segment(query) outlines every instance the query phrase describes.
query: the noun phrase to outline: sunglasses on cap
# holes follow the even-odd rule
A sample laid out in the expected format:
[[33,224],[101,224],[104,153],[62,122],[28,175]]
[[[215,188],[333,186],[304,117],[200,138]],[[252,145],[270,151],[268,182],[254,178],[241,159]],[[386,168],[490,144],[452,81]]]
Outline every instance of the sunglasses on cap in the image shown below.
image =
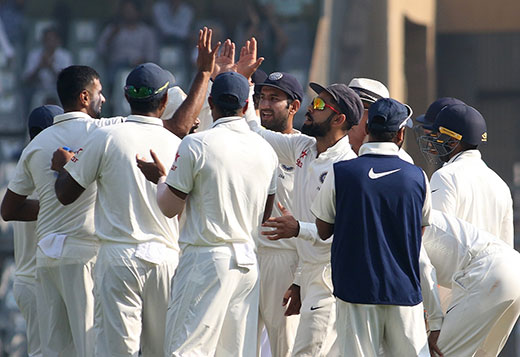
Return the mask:
[[328,104],[326,104],[324,100],[320,97],[315,97],[312,102],[312,106],[314,110],[316,110],[323,111],[325,108],[326,107],[330,109],[337,114],[340,114],[340,112]]
[[161,92],[166,88],[167,88],[169,84],[168,80],[163,86],[156,90],[153,89],[148,87],[144,87],[136,88],[136,87],[132,85],[128,85],[124,87],[124,89],[128,96],[135,99],[144,99],[149,98]]

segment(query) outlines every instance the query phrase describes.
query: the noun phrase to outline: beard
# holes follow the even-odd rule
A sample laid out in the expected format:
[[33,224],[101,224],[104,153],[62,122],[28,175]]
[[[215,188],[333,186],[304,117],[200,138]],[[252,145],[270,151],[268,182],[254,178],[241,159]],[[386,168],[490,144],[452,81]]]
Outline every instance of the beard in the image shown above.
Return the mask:
[[331,127],[330,121],[331,123],[332,118],[335,114],[331,114],[324,122],[320,123],[316,123],[309,111],[304,115],[312,122],[309,124],[304,123],[301,129],[302,133],[315,138],[320,137],[324,137],[330,131]]
[[[260,114],[261,122],[262,126],[272,131],[278,132],[282,132],[286,130],[288,117],[288,112],[283,114],[279,113],[278,114],[271,110],[260,110]],[[263,120],[263,113],[269,113],[272,119],[268,121]]]

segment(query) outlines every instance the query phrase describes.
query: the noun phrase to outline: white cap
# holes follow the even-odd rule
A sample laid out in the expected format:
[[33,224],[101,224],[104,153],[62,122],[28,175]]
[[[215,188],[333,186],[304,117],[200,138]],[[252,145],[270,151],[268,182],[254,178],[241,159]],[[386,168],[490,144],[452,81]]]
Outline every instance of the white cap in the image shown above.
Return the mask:
[[164,112],[161,117],[162,120],[166,120],[171,119],[176,110],[178,109],[187,96],[179,86],[175,86],[168,89],[168,98],[166,107]]
[[364,101],[371,103],[373,103],[379,99],[384,98],[390,98],[389,91],[385,85],[380,82],[376,80],[365,78],[353,78],[350,82],[348,86],[356,92],[360,97]]

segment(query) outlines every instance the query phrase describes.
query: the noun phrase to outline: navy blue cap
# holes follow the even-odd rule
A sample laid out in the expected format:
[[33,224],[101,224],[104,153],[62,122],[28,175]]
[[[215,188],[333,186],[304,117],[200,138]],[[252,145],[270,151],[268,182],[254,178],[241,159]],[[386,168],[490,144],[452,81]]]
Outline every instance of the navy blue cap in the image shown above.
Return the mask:
[[308,85],[318,94],[325,91],[331,95],[338,105],[340,112],[346,116],[346,120],[352,125],[357,125],[363,116],[364,111],[364,107],[360,97],[355,91],[344,84],[331,84],[326,88],[316,83],[312,82]]
[[65,113],[62,108],[56,105],[44,105],[34,109],[30,114],[28,120],[28,127],[31,139],[40,131],[45,129],[53,124],[53,118],[57,115]]
[[373,104],[370,107],[368,111],[368,127],[370,131],[383,132],[396,132],[405,126],[412,127],[412,122],[410,118],[412,114],[411,108],[407,105],[403,104],[396,100],[391,98],[383,98],[378,100]]
[[256,84],[255,89],[258,88],[257,90],[260,91],[262,86],[267,86],[276,88],[281,90],[287,94],[290,99],[302,101],[304,95],[302,86],[296,78],[292,75],[288,73],[284,72],[272,72],[263,83]]
[[458,140],[463,141],[471,145],[478,145],[483,142],[487,142],[487,128],[485,120],[479,111],[467,104],[456,104],[445,107],[438,114],[433,125],[433,130],[442,134],[445,134]]
[[257,84],[263,83],[267,78],[267,74],[262,70],[261,69],[257,69],[253,74],[251,77],[252,82],[256,85]]
[[167,89],[173,86],[174,76],[168,71],[163,69],[155,63],[148,62],[139,65],[133,69],[127,77],[126,81],[125,92],[128,97],[132,100],[139,101],[150,101],[167,93]]
[[415,120],[423,125],[423,127],[430,130],[433,128],[433,124],[437,116],[442,109],[449,105],[458,104],[465,104],[464,102],[458,99],[450,97],[444,97],[438,99],[431,103],[427,110],[425,114],[418,116]]
[[236,109],[243,108],[247,102],[249,94],[249,83],[247,79],[239,73],[233,72],[225,72],[218,75],[213,82],[211,90],[211,95],[212,101],[220,107],[228,109]]

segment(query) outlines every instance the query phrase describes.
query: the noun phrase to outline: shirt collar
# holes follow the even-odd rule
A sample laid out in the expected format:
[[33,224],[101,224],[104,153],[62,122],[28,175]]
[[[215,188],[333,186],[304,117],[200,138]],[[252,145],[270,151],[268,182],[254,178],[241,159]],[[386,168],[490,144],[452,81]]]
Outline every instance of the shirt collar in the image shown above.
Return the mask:
[[457,154],[450,159],[445,165],[449,164],[459,159],[459,158],[468,159],[481,159],[481,155],[480,151],[476,149],[471,149],[473,150],[469,150],[463,151]]
[[[318,158],[322,158],[335,157],[341,152],[341,153],[345,153],[352,150],[349,141],[348,135],[346,135],[342,138],[332,146],[328,148],[325,151],[318,155]],[[314,143],[314,147],[316,147],[316,143]]]
[[83,112],[78,111],[74,111],[72,112],[67,112],[63,114],[60,114],[54,117],[53,122],[53,124],[56,124],[65,121],[73,119],[81,118],[86,119],[94,119],[87,114]]
[[370,142],[362,145],[359,151],[359,155],[373,154],[378,155],[398,155],[399,147],[395,143],[391,142]]
[[163,126],[163,122],[161,119],[154,117],[145,116],[139,115],[131,115],[127,118],[126,122],[136,122],[146,124],[150,124],[154,125]]
[[218,120],[214,121],[211,127],[212,128],[213,128],[220,125],[229,126],[233,126],[233,127],[237,126],[239,127],[245,125],[247,128],[248,126],[244,118],[239,116],[233,116],[231,117],[227,117],[219,118]]

